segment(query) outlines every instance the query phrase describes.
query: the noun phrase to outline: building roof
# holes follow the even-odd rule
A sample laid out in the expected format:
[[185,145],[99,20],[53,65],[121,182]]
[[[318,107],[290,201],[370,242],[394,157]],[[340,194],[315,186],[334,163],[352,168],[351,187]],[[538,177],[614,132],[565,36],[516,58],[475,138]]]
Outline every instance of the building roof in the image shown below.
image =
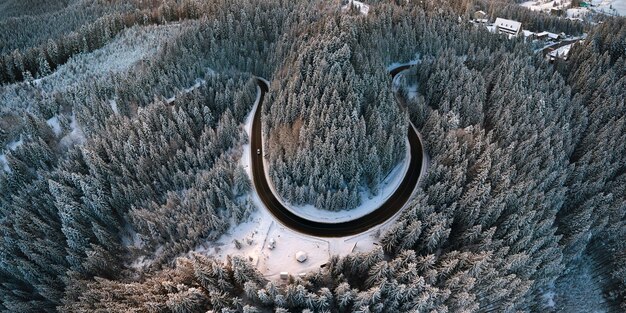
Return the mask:
[[499,28],[503,28],[514,32],[518,32],[521,28],[521,23],[517,21],[500,18],[496,18],[494,25]]
[[296,254],[296,260],[301,263],[305,262],[308,258],[308,256],[306,252],[302,251],[298,251]]

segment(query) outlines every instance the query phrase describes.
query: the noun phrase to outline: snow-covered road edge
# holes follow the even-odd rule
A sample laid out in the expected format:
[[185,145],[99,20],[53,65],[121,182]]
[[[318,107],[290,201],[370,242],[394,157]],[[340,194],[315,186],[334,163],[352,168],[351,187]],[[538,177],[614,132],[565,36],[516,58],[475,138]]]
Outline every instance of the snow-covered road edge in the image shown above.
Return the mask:
[[[263,157],[264,171],[265,178],[272,192],[280,203],[288,210],[292,213],[298,216],[312,221],[328,223],[341,223],[357,219],[366,215],[374,211],[387,201],[397,190],[408,171],[411,158],[408,137],[405,146],[405,156],[401,162],[392,169],[379,185],[380,189],[379,194],[371,198],[369,192],[360,192],[361,204],[357,207],[349,210],[331,211],[316,208],[312,205],[294,205],[285,200],[277,191],[272,180],[269,175],[269,163],[265,157]],[[260,96],[260,87],[257,86],[257,98],[255,101],[255,105],[249,114],[246,120],[245,129],[249,137],[251,136],[252,124],[259,100]],[[250,147],[249,143],[244,149],[242,158],[247,157],[247,162],[248,166],[246,170],[251,180],[253,179],[250,166]],[[261,136],[262,147],[266,147],[265,140],[265,136]]]
[[[319,209],[311,205],[293,205],[284,200],[276,191],[273,183],[270,179],[267,171],[265,171],[265,175],[273,192],[281,203],[291,212],[298,216],[312,221],[328,223],[338,223],[350,221],[364,216],[376,210],[388,200],[396,191],[407,174],[409,167],[411,158],[408,139],[404,139],[406,140],[405,156],[401,162],[392,169],[388,175],[384,178],[379,187],[380,189],[379,194],[371,198],[369,192],[361,191],[359,194],[361,198],[361,205],[355,208],[349,210],[331,211]],[[267,168],[267,162],[264,158],[264,163]]]

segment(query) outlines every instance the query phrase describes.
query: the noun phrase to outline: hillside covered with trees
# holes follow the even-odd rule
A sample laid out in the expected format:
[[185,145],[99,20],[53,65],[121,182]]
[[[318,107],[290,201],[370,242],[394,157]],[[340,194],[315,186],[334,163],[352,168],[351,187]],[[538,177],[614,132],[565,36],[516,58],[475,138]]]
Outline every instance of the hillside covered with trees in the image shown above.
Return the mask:
[[[44,9],[35,1],[0,1],[0,197],[0,312],[621,312],[626,310],[626,170],[626,18],[608,18],[596,25],[552,17],[518,7],[513,1],[490,3],[480,0],[415,1],[370,1],[367,15],[354,8],[342,11],[345,1],[218,0],[114,1],[53,1]],[[251,182],[239,162],[248,139],[242,127],[258,95],[254,75],[272,82],[262,109],[269,174],[281,196],[294,203],[309,203],[331,210],[357,206],[355,192],[366,189],[375,194],[378,181],[404,157],[406,130],[409,120],[419,129],[430,159],[428,172],[399,218],[379,235],[380,246],[372,251],[332,257],[324,268],[282,282],[270,281],[247,259],[232,256],[224,261],[194,251],[203,242],[214,241],[257,209],[251,201]],[[557,32],[588,33],[586,40],[573,46],[569,59],[549,64],[523,38],[507,39],[465,21],[478,9]],[[385,69],[393,63],[416,62],[415,66],[401,74],[394,88]],[[28,14],[21,13],[29,6],[38,7]]]
[[334,211],[354,208],[361,203],[360,191],[364,189],[375,195],[382,180],[405,155],[407,127],[407,119],[393,98],[385,66],[377,51],[369,52],[360,42],[358,29],[360,20],[353,18],[325,19],[306,27],[303,34],[322,32],[303,40],[297,37],[289,40],[296,43],[287,48],[289,52],[274,80],[278,82],[270,90],[272,97],[267,104],[264,128],[268,146],[269,173],[279,194],[294,204],[311,204],[318,208]]

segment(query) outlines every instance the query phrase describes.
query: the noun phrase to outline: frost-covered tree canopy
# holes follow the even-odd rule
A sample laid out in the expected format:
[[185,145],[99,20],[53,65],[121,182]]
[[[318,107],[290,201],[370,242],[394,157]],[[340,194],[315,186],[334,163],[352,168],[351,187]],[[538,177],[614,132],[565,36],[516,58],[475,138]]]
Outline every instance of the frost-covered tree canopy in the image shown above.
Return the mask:
[[[620,312],[626,310],[626,104],[626,19],[602,17],[602,24],[563,19],[518,7],[514,1],[453,0],[441,1],[368,1],[369,12],[341,9],[348,1],[217,0],[117,1],[6,1],[0,3],[0,312]],[[376,193],[377,184],[404,155],[406,130],[409,120],[419,129],[430,158],[429,170],[401,215],[381,233],[377,250],[332,257],[323,268],[279,283],[267,280],[250,260],[234,256],[223,261],[192,252],[201,242],[213,241],[256,209],[250,201],[251,184],[239,161],[247,138],[242,126],[258,95],[253,74],[272,81],[262,108],[270,177],[280,195],[289,201],[334,210],[358,206],[357,191]],[[546,62],[524,38],[508,39],[466,22],[477,9],[495,17],[520,20],[529,29],[588,36],[572,47],[567,61]],[[386,70],[389,65],[418,59],[416,66],[400,74],[394,89]]]
[[271,90],[273,97],[268,104],[265,129],[269,150],[269,172],[277,191],[287,200],[296,204],[312,204],[318,208],[334,211],[353,208],[361,203],[359,192],[364,189],[375,195],[381,181],[405,155],[405,144],[408,125],[400,107],[394,102],[387,73],[377,50],[370,51],[359,42],[358,31],[360,20],[347,16],[341,16],[337,20],[327,19],[309,26],[312,33],[321,28],[324,32],[293,44],[275,80],[279,82]]

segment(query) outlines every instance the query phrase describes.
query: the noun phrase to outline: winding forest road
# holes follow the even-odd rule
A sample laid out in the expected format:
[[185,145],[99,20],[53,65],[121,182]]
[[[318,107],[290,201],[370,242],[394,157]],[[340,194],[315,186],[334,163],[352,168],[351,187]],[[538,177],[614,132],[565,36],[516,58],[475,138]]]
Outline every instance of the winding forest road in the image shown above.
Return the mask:
[[[291,229],[306,234],[321,237],[343,237],[358,234],[384,222],[396,214],[408,202],[416,187],[422,171],[426,167],[422,145],[415,127],[410,123],[408,130],[408,136],[410,148],[410,162],[408,170],[397,190],[378,208],[370,213],[350,221],[335,223],[327,223],[307,220],[293,213],[283,205],[272,191],[266,178],[263,160],[261,117],[261,105],[267,92],[269,91],[269,83],[265,80],[257,77],[257,82],[260,88],[261,92],[254,115],[252,125],[251,148],[251,167],[253,179],[253,184],[261,200],[267,208],[282,224]],[[412,65],[401,65],[389,71],[392,79],[403,70],[408,68]],[[260,149],[260,154],[257,154],[257,149]]]

